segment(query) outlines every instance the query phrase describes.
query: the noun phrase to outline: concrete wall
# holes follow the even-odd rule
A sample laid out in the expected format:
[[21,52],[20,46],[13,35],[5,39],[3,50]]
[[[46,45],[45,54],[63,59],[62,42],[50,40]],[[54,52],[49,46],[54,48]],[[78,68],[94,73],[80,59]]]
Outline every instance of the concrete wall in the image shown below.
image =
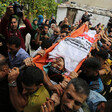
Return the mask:
[[57,13],[57,17],[56,20],[58,25],[60,21],[64,20],[65,16],[66,18],[67,12],[67,8],[65,7],[58,7]]
[[104,8],[108,9],[112,9],[112,0],[69,0],[71,3],[71,1],[74,2],[81,4],[83,4],[96,7]]
[[[105,25],[105,27],[106,27],[110,17],[100,15],[94,14],[92,14],[91,20],[90,20],[93,26],[98,25],[96,24],[101,23]],[[84,13],[84,11],[82,11],[78,10],[74,23],[77,21],[79,21]],[[89,12],[89,14],[90,14],[90,13]]]

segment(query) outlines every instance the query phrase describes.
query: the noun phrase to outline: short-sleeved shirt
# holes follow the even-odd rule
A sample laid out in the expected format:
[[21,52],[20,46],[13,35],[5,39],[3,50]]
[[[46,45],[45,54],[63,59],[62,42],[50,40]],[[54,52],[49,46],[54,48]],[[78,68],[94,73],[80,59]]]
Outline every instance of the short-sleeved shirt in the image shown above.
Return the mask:
[[47,90],[44,86],[42,86],[38,89],[40,90],[38,90],[34,93],[28,97],[28,105],[25,107],[24,112],[40,112],[41,110],[41,106],[44,102],[45,103],[47,97],[51,97],[50,96]]

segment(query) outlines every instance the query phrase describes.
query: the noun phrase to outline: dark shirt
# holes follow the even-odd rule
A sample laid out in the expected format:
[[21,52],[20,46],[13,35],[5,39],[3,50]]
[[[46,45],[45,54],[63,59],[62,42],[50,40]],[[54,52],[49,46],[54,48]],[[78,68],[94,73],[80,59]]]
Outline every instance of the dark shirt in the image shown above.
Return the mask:
[[16,112],[12,106],[10,101],[9,92],[8,81],[6,76],[3,80],[0,80],[0,112]]

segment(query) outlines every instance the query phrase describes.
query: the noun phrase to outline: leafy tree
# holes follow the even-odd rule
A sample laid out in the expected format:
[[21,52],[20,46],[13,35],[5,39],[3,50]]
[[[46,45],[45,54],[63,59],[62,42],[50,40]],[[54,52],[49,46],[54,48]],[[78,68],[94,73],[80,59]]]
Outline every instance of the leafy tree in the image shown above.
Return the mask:
[[[17,0],[19,3],[24,5],[25,13],[28,18],[34,17],[33,18],[38,16],[39,15],[43,15],[47,18],[49,18],[53,15],[56,15],[57,8],[58,4],[54,1],[56,0]],[[12,3],[16,0],[1,0],[0,3],[0,17],[3,16],[4,12],[5,14],[6,8],[10,3],[11,1]]]

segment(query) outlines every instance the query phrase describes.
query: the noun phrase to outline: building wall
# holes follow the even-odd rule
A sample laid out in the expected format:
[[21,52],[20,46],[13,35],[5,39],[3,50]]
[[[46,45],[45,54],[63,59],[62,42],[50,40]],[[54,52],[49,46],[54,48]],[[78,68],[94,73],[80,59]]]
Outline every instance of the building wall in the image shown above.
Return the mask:
[[112,9],[112,0],[69,0],[71,3],[71,1],[74,2],[81,4],[85,4],[85,5],[97,7],[109,9]]
[[[106,28],[108,22],[110,18],[110,17],[100,15],[96,14],[92,14],[91,20],[90,20],[93,26],[98,25],[96,24],[101,23],[105,25]],[[84,11],[78,10],[77,13],[74,23],[80,20],[82,16],[84,13]],[[89,14],[90,14],[90,13],[89,12]]]
[[60,21],[64,20],[65,16],[66,18],[67,12],[67,7],[58,7],[57,13],[57,17],[56,20],[58,25]]

